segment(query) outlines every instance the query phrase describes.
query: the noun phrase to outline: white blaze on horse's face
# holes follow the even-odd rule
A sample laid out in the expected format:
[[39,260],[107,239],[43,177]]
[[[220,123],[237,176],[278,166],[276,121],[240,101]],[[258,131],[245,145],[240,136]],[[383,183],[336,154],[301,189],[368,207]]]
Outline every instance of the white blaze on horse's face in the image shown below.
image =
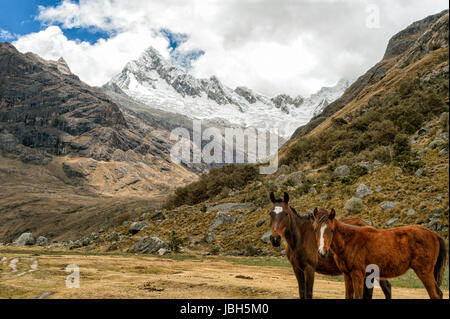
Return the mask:
[[320,234],[319,249],[319,253],[321,254],[325,254],[325,251],[323,250],[324,246],[324,233],[327,226],[326,224],[323,224],[320,229]]
[[274,210],[274,213],[278,215],[279,214],[282,212],[283,212],[283,207],[279,206],[275,206],[277,207],[274,207],[273,212]]

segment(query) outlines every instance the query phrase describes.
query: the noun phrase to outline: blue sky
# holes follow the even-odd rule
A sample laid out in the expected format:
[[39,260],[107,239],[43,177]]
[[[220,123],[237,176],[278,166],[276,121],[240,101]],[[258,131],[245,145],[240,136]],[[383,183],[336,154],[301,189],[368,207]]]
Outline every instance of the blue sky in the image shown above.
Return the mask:
[[[35,18],[38,14],[38,6],[55,6],[62,2],[59,0],[0,0],[0,30],[4,30],[13,35],[23,35],[40,31],[47,27]],[[70,40],[77,40],[90,42],[91,44],[96,42],[100,38],[107,38],[109,37],[108,33],[93,28],[89,29],[79,28],[73,28],[71,29],[62,29],[66,37]],[[0,38],[0,41],[12,42],[16,38]]]

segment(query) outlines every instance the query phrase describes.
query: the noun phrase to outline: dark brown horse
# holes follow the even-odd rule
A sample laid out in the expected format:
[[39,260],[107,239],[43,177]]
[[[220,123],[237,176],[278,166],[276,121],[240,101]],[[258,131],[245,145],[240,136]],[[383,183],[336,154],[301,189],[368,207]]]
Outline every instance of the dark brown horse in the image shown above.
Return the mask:
[[378,269],[380,278],[392,278],[404,274],[409,268],[413,269],[426,288],[430,298],[442,298],[442,293],[439,287],[441,285],[447,257],[447,250],[444,239],[427,228],[420,226],[405,226],[391,229],[379,230],[372,227],[357,227],[345,224],[335,218],[335,210],[316,209],[314,211],[314,227],[319,245],[318,254],[325,255],[331,250],[338,268],[343,272],[346,283],[346,289],[353,289],[352,296],[359,299],[363,297],[364,280],[366,275],[366,270],[369,265]]
[[[289,195],[285,192],[283,200],[275,198],[272,192],[270,196],[273,206],[270,212],[272,234],[270,238],[272,245],[276,247],[280,246],[282,236],[286,242],[285,250],[287,257],[292,265],[298,284],[300,298],[312,298],[315,272],[322,274],[334,276],[343,274],[336,265],[332,253],[322,259],[317,255],[318,245],[313,227],[313,216],[299,216],[295,210],[289,204]],[[379,282],[387,299],[391,299],[391,287],[389,282],[384,280]],[[358,217],[344,220],[347,223],[360,226],[368,225]],[[364,297],[368,299],[372,297],[373,289],[368,288],[364,290]]]

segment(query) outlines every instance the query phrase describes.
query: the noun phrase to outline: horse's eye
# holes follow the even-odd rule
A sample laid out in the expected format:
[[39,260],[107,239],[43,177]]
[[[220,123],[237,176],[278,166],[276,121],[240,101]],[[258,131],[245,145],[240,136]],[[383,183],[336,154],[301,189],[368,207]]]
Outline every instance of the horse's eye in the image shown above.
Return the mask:
[[288,216],[288,213],[285,213],[285,216]]

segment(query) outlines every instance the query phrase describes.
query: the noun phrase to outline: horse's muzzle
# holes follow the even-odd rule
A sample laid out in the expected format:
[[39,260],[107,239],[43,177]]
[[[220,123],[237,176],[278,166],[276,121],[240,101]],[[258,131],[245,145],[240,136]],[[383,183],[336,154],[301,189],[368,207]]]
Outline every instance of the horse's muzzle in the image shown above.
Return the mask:
[[323,258],[327,256],[328,255],[328,251],[320,250],[318,250],[318,252],[319,256]]
[[281,236],[270,236],[270,240],[273,246],[275,247],[279,247],[281,243]]

